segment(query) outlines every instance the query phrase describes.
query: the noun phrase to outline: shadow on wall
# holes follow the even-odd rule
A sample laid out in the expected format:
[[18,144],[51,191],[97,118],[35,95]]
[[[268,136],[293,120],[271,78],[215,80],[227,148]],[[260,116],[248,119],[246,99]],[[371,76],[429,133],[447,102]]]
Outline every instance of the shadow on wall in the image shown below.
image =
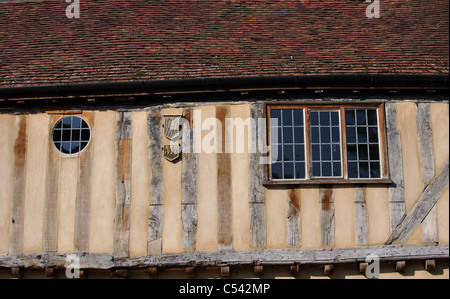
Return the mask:
[[[324,266],[317,266],[307,265],[301,266],[298,275],[294,277],[290,272],[289,266],[264,266],[264,273],[260,276],[256,276],[253,271],[253,267],[231,267],[229,279],[252,279],[256,278],[267,279],[367,279],[364,273],[359,273],[359,269],[358,264],[337,264],[329,275],[324,275]],[[395,262],[385,263],[382,262],[380,266],[380,279],[449,279],[449,265],[448,261],[436,260],[436,269],[428,271],[424,270],[424,261],[407,261],[406,266],[403,271],[397,272]],[[182,279],[186,278],[186,274],[185,269],[174,268],[172,269],[159,269],[157,278],[162,279]],[[200,279],[221,278],[220,268],[216,267],[195,269],[195,278]],[[112,278],[110,270],[90,270],[87,274],[87,279],[105,279]],[[128,272],[127,278],[134,279],[152,279],[147,270],[133,270]],[[25,270],[23,279],[45,279],[45,271],[41,270]],[[2,269],[0,272],[0,279],[4,279],[13,278],[9,270]],[[61,279],[66,278],[64,269],[56,272],[56,278]]]

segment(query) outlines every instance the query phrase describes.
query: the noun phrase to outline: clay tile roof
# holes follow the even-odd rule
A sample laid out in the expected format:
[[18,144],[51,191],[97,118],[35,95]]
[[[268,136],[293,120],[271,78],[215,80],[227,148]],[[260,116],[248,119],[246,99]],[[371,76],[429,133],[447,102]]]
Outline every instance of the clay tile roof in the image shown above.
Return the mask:
[[0,87],[71,83],[87,83],[163,79],[218,77],[338,74],[447,74],[449,70],[449,0],[400,0],[380,1],[380,18],[367,18],[366,9],[369,4],[361,0],[343,1],[317,0],[114,0],[80,1],[80,18],[66,18],[65,11],[69,4],[61,0],[8,1],[0,0]]

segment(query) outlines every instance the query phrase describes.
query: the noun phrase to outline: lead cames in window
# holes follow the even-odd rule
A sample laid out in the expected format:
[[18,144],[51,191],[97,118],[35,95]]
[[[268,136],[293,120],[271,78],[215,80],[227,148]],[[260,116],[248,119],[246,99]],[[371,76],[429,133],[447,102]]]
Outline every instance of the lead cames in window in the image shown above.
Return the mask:
[[384,132],[384,115],[381,103],[373,105],[343,105],[339,106],[309,105],[267,105],[267,114],[270,118],[270,140],[271,152],[276,154],[270,167],[269,176],[270,180],[332,180],[373,180],[386,178],[386,170]]

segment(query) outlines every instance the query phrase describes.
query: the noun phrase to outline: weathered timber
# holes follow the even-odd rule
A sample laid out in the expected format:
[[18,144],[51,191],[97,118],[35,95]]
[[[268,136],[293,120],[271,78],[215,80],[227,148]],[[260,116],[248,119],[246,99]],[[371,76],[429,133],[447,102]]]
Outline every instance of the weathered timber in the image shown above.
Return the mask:
[[116,257],[125,257],[129,255],[129,241],[130,219],[131,180],[131,137],[132,133],[131,124],[131,112],[117,112],[116,139],[116,199],[113,252]]
[[255,265],[254,268],[254,274],[257,276],[262,276],[264,273],[264,269],[262,265]]
[[198,160],[197,153],[194,153],[193,146],[194,139],[193,136],[193,130],[190,129],[192,124],[191,115],[191,110],[186,108],[184,113],[185,119],[183,126],[182,145],[183,150],[182,155],[182,165],[181,184],[183,196],[182,199],[182,216],[183,238],[184,250],[195,250],[196,246],[197,216],[197,189],[198,167]]
[[24,268],[22,267],[14,267],[16,268],[11,268],[10,271],[13,278],[23,278],[24,274]]
[[406,210],[404,192],[403,166],[402,155],[402,148],[401,144],[400,133],[397,127],[397,112],[395,103],[385,103],[386,121],[386,126],[387,144],[388,158],[390,177],[393,182],[389,189],[389,203],[391,226],[391,233],[395,228],[405,215]]
[[148,270],[149,276],[153,278],[157,278],[158,276],[158,268],[156,267],[150,267]]
[[301,247],[301,224],[300,201],[300,194],[299,189],[290,189],[288,195],[288,211],[287,220],[288,242],[288,247]]
[[12,197],[10,217],[9,247],[8,251],[10,255],[18,255],[22,254],[23,248],[23,230],[24,212],[25,192],[26,162],[27,127],[27,115],[21,115],[17,117],[18,125],[14,147],[14,153]]
[[[90,213],[91,191],[92,161],[92,147],[94,140],[92,140],[90,145],[84,151],[80,153],[79,160],[79,176],[77,188],[76,208],[75,225],[75,234],[74,243],[75,251],[82,252],[87,252],[89,249],[89,235]],[[95,120],[94,117],[94,112],[83,112],[82,116],[90,125],[93,129]]]
[[[54,147],[52,138],[49,138],[47,170],[46,185],[46,196],[44,205],[45,209],[43,239],[43,247],[44,251],[57,251],[58,218],[58,200],[59,182],[60,184],[59,175],[61,153]],[[60,116],[53,115],[50,117],[49,130],[51,132],[54,125],[59,120]]]
[[386,244],[399,243],[406,242],[417,227],[425,218],[435,205],[437,201],[448,186],[449,184],[449,162],[448,159],[446,163],[426,188],[410,212],[397,226],[392,233]]
[[161,114],[159,109],[150,109],[148,113],[148,127],[149,149],[149,158],[151,177],[151,200],[149,212],[148,252],[149,255],[156,255],[161,254],[162,248],[162,237],[163,219],[164,211],[163,207],[164,193],[163,167],[162,142],[162,131]]
[[114,278],[121,279],[127,279],[129,274],[127,269],[113,269],[111,272],[111,277]]
[[[151,267],[165,268],[178,267],[188,267],[229,266],[237,265],[241,266],[268,265],[318,265],[348,263],[359,263],[366,262],[366,257],[371,254],[378,255],[381,261],[436,260],[449,260],[449,244],[444,245],[391,245],[345,248],[304,249],[249,250],[245,251],[223,250],[208,252],[198,252],[166,254],[131,258],[115,258],[112,254],[90,253],[76,253],[80,259],[80,269],[112,269],[116,268],[139,269],[147,269]],[[0,267],[6,268],[43,269],[47,267],[64,268],[68,253],[43,252],[16,256],[6,255],[0,255]]]
[[224,266],[220,267],[220,274],[221,272],[220,276],[223,277],[229,277],[231,276],[230,267],[228,266]]
[[404,270],[406,266],[406,261],[398,261],[397,260],[396,265],[395,267],[396,271],[400,272],[404,271]]
[[196,273],[195,272],[195,267],[187,267],[185,270],[186,279],[187,278],[195,278]]
[[436,261],[434,260],[425,260],[425,269],[426,271],[430,271],[435,270],[436,266]]
[[219,249],[228,249],[232,248],[232,239],[233,235],[232,230],[232,202],[231,169],[231,154],[225,152],[225,139],[226,125],[225,120],[229,113],[227,106],[216,107],[216,116],[220,123],[221,133],[221,151],[217,155],[217,180],[218,192],[217,196],[218,204],[218,245]]
[[256,121],[252,123],[257,126],[251,125],[250,132],[251,143],[253,147],[249,151],[249,195],[250,217],[250,247],[266,247],[266,219],[265,196],[265,190],[263,184],[265,177],[265,168],[260,159],[262,156],[260,150],[260,145],[265,145],[265,134],[266,128],[260,125],[259,119],[263,119],[263,105],[259,103],[251,104],[251,118]]
[[355,223],[355,227],[356,245],[365,245],[369,244],[369,227],[368,210],[366,200],[366,192],[364,187],[355,187],[354,194]]
[[324,275],[330,275],[332,274],[334,269],[334,265],[332,264],[327,264],[329,265],[324,265]]
[[290,265],[289,271],[290,269],[290,273],[293,277],[297,277],[299,273],[300,267],[299,265],[292,265],[291,267]]
[[321,205],[320,216],[321,238],[321,244],[326,246],[330,246],[334,245],[335,229],[335,217],[334,215],[335,211],[334,206],[334,202],[332,190],[330,187],[321,187],[319,190],[319,196]]
[[[417,103],[417,111],[416,118],[417,122],[418,144],[423,185],[424,190],[436,174],[435,165],[433,143],[433,139],[431,117],[431,108],[430,103]],[[422,222],[422,241],[425,243],[435,243],[439,242],[437,216],[436,208],[433,208],[428,215]]]
[[369,265],[369,263],[365,262],[364,263],[360,263],[359,266],[359,272],[361,273],[365,273]]

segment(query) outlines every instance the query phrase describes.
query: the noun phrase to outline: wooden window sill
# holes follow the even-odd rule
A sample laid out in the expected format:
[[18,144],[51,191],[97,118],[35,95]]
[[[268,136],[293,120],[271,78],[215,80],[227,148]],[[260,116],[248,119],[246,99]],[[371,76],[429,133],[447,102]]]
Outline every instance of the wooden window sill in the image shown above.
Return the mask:
[[392,184],[393,182],[391,179],[384,178],[380,179],[324,179],[302,180],[263,180],[263,186],[282,186],[303,185],[349,185],[382,184]]

